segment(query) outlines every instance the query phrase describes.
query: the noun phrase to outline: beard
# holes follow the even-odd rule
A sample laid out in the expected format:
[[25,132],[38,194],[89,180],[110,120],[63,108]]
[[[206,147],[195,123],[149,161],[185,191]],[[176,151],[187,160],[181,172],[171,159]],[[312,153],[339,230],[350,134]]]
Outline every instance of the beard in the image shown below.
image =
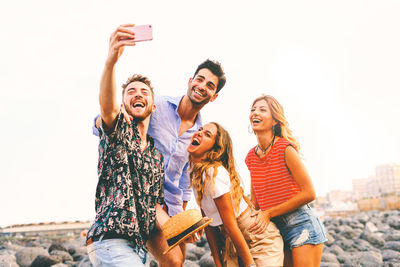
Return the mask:
[[132,116],[134,121],[139,122],[140,122],[147,118],[152,112],[151,106],[148,105],[147,104],[143,113],[139,115],[135,114],[133,114],[131,107],[131,106],[124,103],[124,108],[130,116]]
[[193,95],[196,94],[195,91],[195,86],[191,86],[193,87],[189,87],[188,90],[187,95],[189,99],[194,106],[203,106],[209,102],[211,98],[211,96],[208,96],[206,97],[202,100],[196,100]]

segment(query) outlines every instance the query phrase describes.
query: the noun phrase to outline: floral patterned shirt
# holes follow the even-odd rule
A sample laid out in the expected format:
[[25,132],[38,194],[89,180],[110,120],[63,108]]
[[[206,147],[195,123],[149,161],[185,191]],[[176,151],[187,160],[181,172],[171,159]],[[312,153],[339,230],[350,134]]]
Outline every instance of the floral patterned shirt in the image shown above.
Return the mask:
[[140,138],[137,125],[134,121],[129,125],[124,119],[124,115],[120,112],[116,119],[115,128],[111,131],[106,132],[102,126],[99,130],[100,134],[98,174],[99,178],[97,186],[95,203],[96,213],[95,221],[88,232],[87,239],[109,232],[129,240],[139,249],[147,251],[145,243],[155,226],[156,212],[155,203],[163,204],[164,200],[163,186],[164,178],[164,167],[162,154],[155,148],[153,139],[148,135],[148,147],[142,152],[140,148]]

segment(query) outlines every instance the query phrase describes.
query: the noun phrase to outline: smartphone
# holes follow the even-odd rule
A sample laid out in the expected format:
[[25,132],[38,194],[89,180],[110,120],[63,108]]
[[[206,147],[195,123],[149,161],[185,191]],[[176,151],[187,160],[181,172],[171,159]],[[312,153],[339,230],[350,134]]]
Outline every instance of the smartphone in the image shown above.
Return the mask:
[[[134,32],[135,34],[135,42],[148,41],[152,40],[153,38],[152,29],[152,25],[136,25],[138,26],[130,27]],[[124,40],[128,38],[122,38],[119,40]]]

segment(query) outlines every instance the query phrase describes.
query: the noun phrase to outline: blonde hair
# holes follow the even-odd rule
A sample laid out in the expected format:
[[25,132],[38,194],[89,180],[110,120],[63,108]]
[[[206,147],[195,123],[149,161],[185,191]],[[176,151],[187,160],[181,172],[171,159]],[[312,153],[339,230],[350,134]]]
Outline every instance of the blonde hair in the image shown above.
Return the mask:
[[[215,178],[217,174],[217,168],[222,165],[228,172],[230,177],[230,181],[232,186],[231,191],[233,199],[234,210],[239,213],[239,205],[243,195],[243,189],[240,185],[241,181],[238,172],[236,171],[233,153],[233,148],[232,141],[229,134],[222,126],[214,122],[210,122],[217,127],[217,133],[214,145],[210,150],[206,152],[205,157],[201,162],[195,163],[192,160],[190,155],[189,157],[189,161],[191,169],[190,175],[191,181],[191,185],[197,193],[197,197],[196,200],[199,206],[203,197],[208,189],[215,188]],[[212,178],[210,170],[213,167]],[[203,175],[205,176],[203,182]]]
[[274,128],[274,135],[285,139],[291,143],[298,152],[300,149],[300,145],[298,141],[293,135],[292,131],[290,130],[289,125],[285,117],[284,112],[283,106],[272,96],[268,95],[262,95],[254,100],[252,106],[252,107],[258,102],[262,100],[266,101],[271,112],[273,118],[277,123],[277,124]]

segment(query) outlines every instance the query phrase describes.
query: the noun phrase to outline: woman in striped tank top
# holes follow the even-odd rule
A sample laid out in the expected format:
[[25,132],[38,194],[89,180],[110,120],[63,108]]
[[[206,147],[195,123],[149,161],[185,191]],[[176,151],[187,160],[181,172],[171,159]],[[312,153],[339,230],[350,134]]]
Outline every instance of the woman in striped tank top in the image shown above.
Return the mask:
[[278,227],[285,243],[285,266],[319,266],[323,249],[323,243],[327,241],[323,226],[319,219],[307,204],[315,199],[315,194],[312,182],[302,161],[298,154],[299,144],[292,134],[284,115],[283,108],[277,100],[271,96],[264,95],[254,100],[250,114],[250,120],[251,126],[257,138],[258,144],[249,151],[245,161],[251,176],[251,200],[260,211],[259,215],[255,223],[250,226],[250,231],[256,233],[264,231],[270,220],[274,222]]

